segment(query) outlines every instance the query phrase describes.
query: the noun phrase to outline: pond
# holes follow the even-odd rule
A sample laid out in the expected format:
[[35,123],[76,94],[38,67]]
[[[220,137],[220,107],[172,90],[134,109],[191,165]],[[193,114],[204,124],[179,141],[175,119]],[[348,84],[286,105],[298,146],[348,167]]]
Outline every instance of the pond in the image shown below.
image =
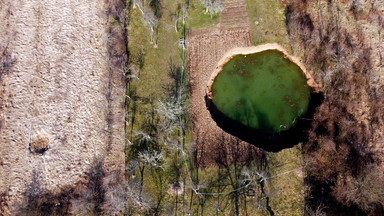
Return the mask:
[[266,49],[261,51],[253,53],[232,55],[220,68],[212,79],[212,83],[208,87],[208,105],[213,118],[221,128],[243,140],[251,143],[270,151],[278,151],[284,148],[290,147],[304,140],[305,131],[310,125],[311,114],[313,114],[314,107],[310,104],[319,100],[319,95],[315,94],[314,90],[308,83],[306,75],[301,67],[297,64],[283,51],[276,49]]

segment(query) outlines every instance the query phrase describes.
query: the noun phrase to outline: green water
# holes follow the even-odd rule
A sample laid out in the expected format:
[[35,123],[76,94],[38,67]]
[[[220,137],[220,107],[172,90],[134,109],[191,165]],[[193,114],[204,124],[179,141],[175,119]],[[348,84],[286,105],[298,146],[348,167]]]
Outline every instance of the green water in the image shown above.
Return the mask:
[[284,58],[284,54],[276,50],[267,50],[256,54],[242,55],[238,55],[234,57],[223,67],[223,71],[215,78],[212,88],[212,93],[213,97],[212,101],[218,110],[228,117],[254,129],[273,134],[290,128],[295,125],[299,117],[305,113],[308,107],[311,95],[311,88],[307,85],[305,76],[300,68],[294,63],[289,60]]

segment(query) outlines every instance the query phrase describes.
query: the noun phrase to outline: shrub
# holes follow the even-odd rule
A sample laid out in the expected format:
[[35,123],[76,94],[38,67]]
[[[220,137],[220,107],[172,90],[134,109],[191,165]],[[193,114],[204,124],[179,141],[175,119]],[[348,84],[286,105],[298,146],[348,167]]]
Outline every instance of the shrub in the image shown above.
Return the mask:
[[383,207],[384,205],[384,181],[383,174],[380,169],[376,164],[370,164],[360,173],[355,177],[351,175],[345,174],[338,174],[336,185],[332,187],[332,194],[336,200],[343,204],[347,206],[356,205],[362,210],[366,212],[370,212],[376,209],[378,206]]

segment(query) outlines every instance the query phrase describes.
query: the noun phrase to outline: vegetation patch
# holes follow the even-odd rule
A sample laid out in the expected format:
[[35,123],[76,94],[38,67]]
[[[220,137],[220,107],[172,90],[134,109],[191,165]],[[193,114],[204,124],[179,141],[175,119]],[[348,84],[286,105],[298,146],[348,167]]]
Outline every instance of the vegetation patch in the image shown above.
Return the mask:
[[[382,188],[375,185],[383,185],[381,165],[381,152],[382,138],[378,139],[383,127],[383,109],[381,85],[382,81],[373,81],[379,66],[375,62],[381,58],[379,53],[382,49],[381,43],[375,39],[382,33],[376,31],[381,25],[375,11],[381,7],[380,1],[363,2],[357,1],[346,3],[338,1],[295,2],[287,1],[286,13],[288,30],[293,49],[309,66],[315,79],[323,85],[325,99],[315,114],[311,129],[309,133],[309,141],[303,145],[303,150],[307,175],[305,181],[308,188],[306,199],[309,212],[320,212],[332,215],[381,215],[383,210]],[[370,22],[366,22],[368,12],[371,16]],[[376,44],[377,49],[371,49],[372,44]],[[363,28],[361,22],[365,23]]]
[[281,1],[261,0],[246,0],[248,16],[249,17],[252,42],[253,45],[257,45],[265,43],[277,43],[283,46],[290,53],[291,49],[285,23],[285,8]]
[[0,46],[0,81],[2,80],[2,76],[5,75],[10,72],[11,67],[16,63],[16,58],[13,58],[9,50],[9,41],[8,44],[5,46],[4,47],[1,43]]
[[50,148],[50,140],[49,135],[43,130],[41,130],[37,132],[30,137],[29,150],[34,153],[38,153],[42,154]]
[[220,18],[220,13],[212,13],[206,9],[202,3],[201,4],[201,0],[191,0],[189,1],[188,14],[188,21],[187,25],[189,29],[194,29],[207,28],[216,26],[219,22]]
[[8,208],[8,196],[9,196],[7,191],[3,191],[1,192],[0,193],[0,214],[4,215],[8,214],[6,212],[6,208]]

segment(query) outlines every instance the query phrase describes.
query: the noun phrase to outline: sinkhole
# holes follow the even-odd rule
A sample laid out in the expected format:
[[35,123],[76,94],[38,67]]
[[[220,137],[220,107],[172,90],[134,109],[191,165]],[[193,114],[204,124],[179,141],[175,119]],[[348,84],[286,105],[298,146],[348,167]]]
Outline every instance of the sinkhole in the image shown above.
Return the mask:
[[307,132],[311,125],[312,118],[316,108],[321,102],[323,98],[319,88],[312,78],[306,71],[303,65],[296,58],[291,56],[280,46],[276,44],[267,44],[258,47],[238,48],[231,51],[219,62],[208,83],[206,100],[207,106],[213,119],[224,131],[265,150],[274,152],[291,147],[301,142],[305,142],[307,138]]

